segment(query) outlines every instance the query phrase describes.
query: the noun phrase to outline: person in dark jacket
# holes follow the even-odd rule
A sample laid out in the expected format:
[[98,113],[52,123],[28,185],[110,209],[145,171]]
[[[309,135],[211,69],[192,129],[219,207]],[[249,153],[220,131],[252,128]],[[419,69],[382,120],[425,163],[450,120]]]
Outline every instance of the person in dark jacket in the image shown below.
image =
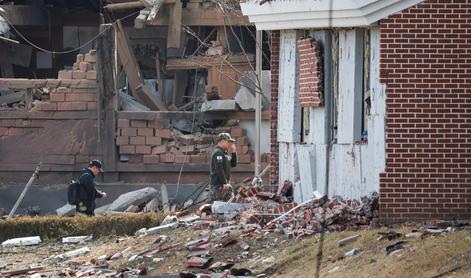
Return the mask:
[[84,214],[90,216],[94,216],[94,211],[96,206],[95,199],[99,198],[103,198],[108,195],[104,192],[100,191],[96,189],[96,185],[95,178],[99,173],[103,172],[102,167],[102,163],[98,160],[92,160],[90,163],[88,168],[83,170],[82,174],[79,179],[79,198],[79,202],[76,206],[76,212]]
[[233,191],[232,185],[230,183],[231,168],[237,166],[237,156],[236,152],[235,139],[233,139],[229,133],[222,133],[218,135],[218,143],[213,152],[212,153],[210,165],[210,195],[211,201],[218,201],[216,200],[228,201],[232,195]]

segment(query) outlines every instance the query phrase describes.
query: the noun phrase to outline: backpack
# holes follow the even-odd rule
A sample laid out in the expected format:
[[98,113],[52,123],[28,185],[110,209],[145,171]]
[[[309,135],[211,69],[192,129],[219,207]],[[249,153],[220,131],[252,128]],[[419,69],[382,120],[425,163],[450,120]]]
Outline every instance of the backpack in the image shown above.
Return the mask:
[[68,187],[67,198],[68,196],[68,203],[71,205],[76,205],[80,202],[79,197],[79,188],[80,184],[79,181],[75,180],[72,180]]
[[89,175],[89,173],[85,173],[80,176],[79,180],[72,180],[70,184],[68,186],[67,196],[68,198],[68,203],[71,205],[78,205],[80,201],[80,180],[83,176],[87,174]]

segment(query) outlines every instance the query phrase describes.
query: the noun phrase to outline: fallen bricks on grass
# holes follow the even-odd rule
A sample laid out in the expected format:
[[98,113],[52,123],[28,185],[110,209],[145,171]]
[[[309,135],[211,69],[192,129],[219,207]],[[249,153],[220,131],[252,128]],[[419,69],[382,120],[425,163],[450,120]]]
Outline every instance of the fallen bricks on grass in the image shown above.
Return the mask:
[[208,267],[212,260],[212,258],[211,257],[207,258],[197,257],[191,257],[187,262],[187,267],[190,268],[197,268],[204,269]]

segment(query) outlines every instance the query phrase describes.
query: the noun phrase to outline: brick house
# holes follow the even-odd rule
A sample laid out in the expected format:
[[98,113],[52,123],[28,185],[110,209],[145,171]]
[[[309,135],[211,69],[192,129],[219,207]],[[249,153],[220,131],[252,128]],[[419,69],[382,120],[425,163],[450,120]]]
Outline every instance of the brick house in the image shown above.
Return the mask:
[[375,190],[380,194],[381,218],[386,221],[399,221],[409,219],[422,219],[431,217],[469,219],[471,215],[471,39],[471,0],[313,0],[272,1],[260,5],[258,1],[249,0],[241,3],[242,11],[260,29],[271,33],[271,147],[271,184],[290,179],[295,185],[295,198],[298,202],[312,197],[313,191],[356,198]]

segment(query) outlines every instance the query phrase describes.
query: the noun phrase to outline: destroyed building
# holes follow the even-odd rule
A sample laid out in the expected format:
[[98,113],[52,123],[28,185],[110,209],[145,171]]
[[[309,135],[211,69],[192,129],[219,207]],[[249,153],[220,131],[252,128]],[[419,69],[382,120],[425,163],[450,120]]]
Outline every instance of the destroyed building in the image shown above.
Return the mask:
[[[233,174],[235,183],[253,175],[255,130],[254,113],[255,93],[262,87],[269,89],[269,71],[264,71],[263,80],[258,80],[255,74],[255,28],[239,10],[237,1],[174,0],[156,1],[1,1],[0,8],[2,34],[0,38],[1,55],[0,104],[0,181],[3,193],[0,198],[2,206],[9,207],[37,164],[42,162],[39,184],[26,199],[31,198],[39,192],[44,200],[53,200],[50,209],[66,202],[65,186],[92,159],[102,159],[106,170],[101,181],[126,191],[131,187],[162,184],[198,184],[208,181],[209,157],[214,145],[214,135],[220,132],[230,132],[237,140],[239,163]],[[266,163],[268,150],[268,110],[262,113],[262,163]],[[268,108],[268,97],[263,97],[264,108]],[[61,185],[56,188],[45,185]]]
[[248,0],[241,3],[242,11],[258,29],[270,31],[272,41],[270,131],[271,181],[274,185],[287,179],[295,184],[294,196],[297,202],[310,199],[316,190],[323,194],[347,196],[357,198],[372,191],[380,192],[380,214],[383,221],[399,221],[432,217],[469,219],[471,215],[471,195],[469,167],[470,96],[469,85],[470,1],[438,0],[376,1],[325,0],[261,1]]

